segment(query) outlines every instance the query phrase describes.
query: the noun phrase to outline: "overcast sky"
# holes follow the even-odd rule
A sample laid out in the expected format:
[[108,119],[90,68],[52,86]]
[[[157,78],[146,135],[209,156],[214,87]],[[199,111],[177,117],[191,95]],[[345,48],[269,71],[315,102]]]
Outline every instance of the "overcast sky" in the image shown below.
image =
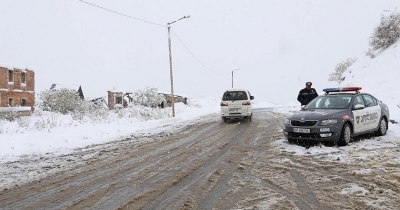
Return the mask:
[[231,74],[232,70],[241,69],[234,72],[234,86],[249,89],[258,101],[266,101],[283,104],[296,100],[297,94],[307,81],[312,81],[318,92],[322,95],[322,89],[333,84],[327,82],[329,73],[333,72],[336,64],[352,57],[360,57],[368,48],[368,38],[377,25],[384,10],[394,10],[399,4],[398,0],[373,0],[331,1],[309,0],[294,1],[282,0],[271,1],[261,0],[249,1],[223,0],[181,1],[127,0],[112,1],[100,0],[86,0],[91,3],[128,16],[124,16],[75,0],[62,1],[46,0],[31,1],[27,0],[0,0],[0,65],[28,68],[36,71],[36,93],[49,88],[52,83],[80,84],[87,98],[106,96],[106,91],[115,88],[125,91],[133,91],[148,86],[158,88],[162,91],[170,91],[170,83],[167,24],[189,14],[190,18],[173,23],[171,32],[174,90],[176,94],[182,94],[189,97],[210,96],[220,97],[225,89],[230,88],[232,80]]

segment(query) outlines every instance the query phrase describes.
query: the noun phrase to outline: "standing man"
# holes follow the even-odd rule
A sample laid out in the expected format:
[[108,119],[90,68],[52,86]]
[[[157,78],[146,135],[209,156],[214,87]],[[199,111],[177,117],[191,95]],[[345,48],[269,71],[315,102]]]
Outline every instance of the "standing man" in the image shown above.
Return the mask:
[[315,89],[310,87],[312,86],[312,82],[306,82],[306,88],[300,90],[299,94],[298,95],[297,100],[302,104],[300,105],[305,105],[309,103],[312,100],[318,96],[318,95]]

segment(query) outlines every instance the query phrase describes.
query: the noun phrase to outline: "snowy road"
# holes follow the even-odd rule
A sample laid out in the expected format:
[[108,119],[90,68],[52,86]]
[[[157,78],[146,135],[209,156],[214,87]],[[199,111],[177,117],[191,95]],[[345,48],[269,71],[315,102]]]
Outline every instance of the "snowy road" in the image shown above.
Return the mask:
[[[391,156],[365,160],[365,154],[372,151],[358,150],[351,153],[352,159],[343,163],[333,155],[340,157],[341,149],[328,155],[320,154],[298,155],[290,151],[289,147],[303,147],[299,145],[290,145],[282,136],[282,125],[285,118],[283,114],[273,113],[266,109],[255,111],[252,123],[222,123],[221,119],[214,115],[196,124],[189,125],[178,132],[128,138],[122,141],[82,149],[71,155],[59,157],[49,157],[21,162],[10,163],[2,167],[15,168],[15,173],[43,173],[43,171],[54,171],[46,177],[41,176],[29,183],[16,185],[0,192],[0,209],[372,209],[398,209],[400,205],[399,193],[400,189],[399,162],[390,162]],[[399,145],[390,148],[384,147],[380,149],[382,153],[399,152]],[[23,165],[32,165],[32,161],[41,166],[40,170],[24,169]],[[382,159],[386,157],[385,164],[381,167]]]

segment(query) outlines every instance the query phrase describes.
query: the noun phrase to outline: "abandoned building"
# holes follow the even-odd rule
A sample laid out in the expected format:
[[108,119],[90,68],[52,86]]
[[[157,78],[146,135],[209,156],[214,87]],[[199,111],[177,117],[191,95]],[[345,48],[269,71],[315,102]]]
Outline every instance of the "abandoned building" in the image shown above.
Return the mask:
[[97,106],[104,106],[104,108],[108,108],[108,105],[106,100],[105,99],[105,95],[104,97],[100,97],[96,98],[90,100],[90,102]]
[[[33,111],[33,109],[35,102],[35,75],[34,71],[26,69],[13,68],[9,67],[0,67],[0,107],[4,109],[6,107],[24,107],[23,111],[24,110],[29,110]],[[23,109],[14,109],[17,111]]]
[[[163,105],[165,106],[163,107],[171,107],[172,105],[172,99],[171,94],[167,93],[158,93],[164,95],[165,100],[164,101]],[[178,95],[175,95],[174,93],[174,103],[182,102],[183,103],[186,105],[187,105],[187,97],[182,96]]]
[[[129,93],[124,93],[120,91],[107,91],[108,93],[108,107],[110,110],[115,108],[116,105],[120,105],[125,108],[127,107],[128,103],[132,102],[132,100],[133,99],[129,98]],[[125,98],[125,96],[127,97],[129,101],[128,102]]]

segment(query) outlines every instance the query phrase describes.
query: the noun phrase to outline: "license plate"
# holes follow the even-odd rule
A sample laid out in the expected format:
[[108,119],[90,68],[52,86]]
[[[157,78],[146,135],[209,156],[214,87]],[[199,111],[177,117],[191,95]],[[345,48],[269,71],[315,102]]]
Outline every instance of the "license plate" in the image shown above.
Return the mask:
[[320,132],[330,132],[330,128],[320,128]]
[[293,128],[293,132],[300,133],[310,133],[310,129],[297,128]]
[[229,111],[232,112],[239,112],[239,108],[229,108]]

